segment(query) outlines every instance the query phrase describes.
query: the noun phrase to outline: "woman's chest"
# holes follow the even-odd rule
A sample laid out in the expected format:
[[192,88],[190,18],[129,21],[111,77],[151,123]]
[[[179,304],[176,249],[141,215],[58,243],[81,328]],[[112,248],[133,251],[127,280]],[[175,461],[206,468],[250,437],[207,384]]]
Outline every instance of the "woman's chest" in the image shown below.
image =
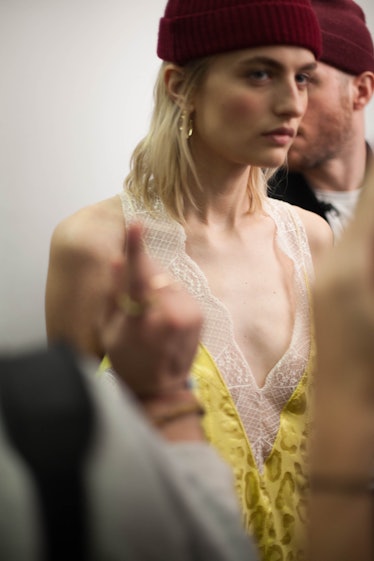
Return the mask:
[[267,374],[288,348],[292,337],[295,313],[294,282],[294,269],[292,261],[276,248],[273,243],[253,248],[240,244],[235,248],[232,243],[229,248],[223,246],[217,247],[201,244],[197,247],[187,243],[187,250],[190,257],[197,265],[206,279],[211,293],[225,308],[231,321],[234,338],[259,385],[263,385]]

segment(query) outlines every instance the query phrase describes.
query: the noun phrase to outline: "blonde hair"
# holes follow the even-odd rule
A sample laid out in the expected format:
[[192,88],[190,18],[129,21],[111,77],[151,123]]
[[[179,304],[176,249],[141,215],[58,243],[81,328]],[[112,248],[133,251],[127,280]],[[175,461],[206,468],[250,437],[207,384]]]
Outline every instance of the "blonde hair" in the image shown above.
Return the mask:
[[[179,94],[186,100],[183,108],[172,100],[168,93],[164,79],[164,68],[169,63],[163,62],[159,71],[154,90],[154,107],[148,134],[137,145],[132,155],[130,165],[130,171],[125,180],[124,184],[135,197],[142,202],[148,211],[153,212],[157,200],[161,200],[168,214],[180,223],[184,223],[184,210],[186,200],[196,207],[196,202],[189,185],[192,179],[199,189],[203,189],[198,176],[189,145],[188,134],[190,115],[185,109],[194,92],[200,87],[209,67],[210,56],[189,63],[183,67],[184,77]],[[256,166],[251,166],[248,179],[249,213],[262,207],[262,203],[266,197],[267,181],[275,170],[264,170]]]

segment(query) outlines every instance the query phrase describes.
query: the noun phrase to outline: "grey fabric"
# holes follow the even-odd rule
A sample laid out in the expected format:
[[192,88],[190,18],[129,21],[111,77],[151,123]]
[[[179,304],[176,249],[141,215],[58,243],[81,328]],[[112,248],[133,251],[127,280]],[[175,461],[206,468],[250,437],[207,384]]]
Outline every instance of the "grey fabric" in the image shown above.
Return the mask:
[[234,492],[232,473],[209,444],[201,443],[170,444],[163,440],[144,420],[131,396],[124,387],[103,378],[99,379],[99,387],[93,387],[102,415],[95,454],[88,468],[88,477],[91,489],[94,534],[100,535],[96,559],[106,559],[110,550],[112,560],[128,559],[132,561],[213,561],[255,561],[256,557],[251,542],[242,529],[240,511]]
[[[89,560],[97,561],[255,561],[257,557],[251,541],[242,530],[239,509],[234,495],[232,473],[207,443],[168,444],[154,431],[143,417],[131,395],[123,386],[110,380],[95,377],[96,363],[82,362],[81,367],[83,379],[93,403],[96,416],[94,438],[84,465],[84,483],[88,500],[86,513],[89,532]],[[21,457],[16,452],[6,432],[0,409],[0,558],[9,561],[42,561],[43,537],[40,524],[38,494],[31,474]]]

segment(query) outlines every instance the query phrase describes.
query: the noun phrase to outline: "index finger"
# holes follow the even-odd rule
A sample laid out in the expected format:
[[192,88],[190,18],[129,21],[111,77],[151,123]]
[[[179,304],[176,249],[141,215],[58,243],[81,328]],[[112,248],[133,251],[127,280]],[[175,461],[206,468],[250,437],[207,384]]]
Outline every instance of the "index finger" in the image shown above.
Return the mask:
[[137,222],[128,226],[127,239],[127,261],[126,276],[127,292],[131,299],[141,302],[146,300],[150,289],[150,279],[160,271],[151,259],[146,250],[143,239],[144,231],[143,226]]

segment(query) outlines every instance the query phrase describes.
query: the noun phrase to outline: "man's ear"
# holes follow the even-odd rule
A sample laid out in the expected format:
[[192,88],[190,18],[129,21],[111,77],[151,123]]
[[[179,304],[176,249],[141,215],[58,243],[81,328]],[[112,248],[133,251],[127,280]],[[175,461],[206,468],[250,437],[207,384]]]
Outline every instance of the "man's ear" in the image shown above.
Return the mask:
[[182,86],[185,78],[185,74],[183,68],[177,65],[169,63],[165,66],[164,73],[164,80],[167,91],[169,96],[179,107],[184,108],[186,101],[185,96],[182,92]]
[[371,99],[373,95],[374,91],[374,73],[369,71],[365,71],[359,75],[354,77],[353,83],[354,87],[354,110],[360,110],[364,109]]

